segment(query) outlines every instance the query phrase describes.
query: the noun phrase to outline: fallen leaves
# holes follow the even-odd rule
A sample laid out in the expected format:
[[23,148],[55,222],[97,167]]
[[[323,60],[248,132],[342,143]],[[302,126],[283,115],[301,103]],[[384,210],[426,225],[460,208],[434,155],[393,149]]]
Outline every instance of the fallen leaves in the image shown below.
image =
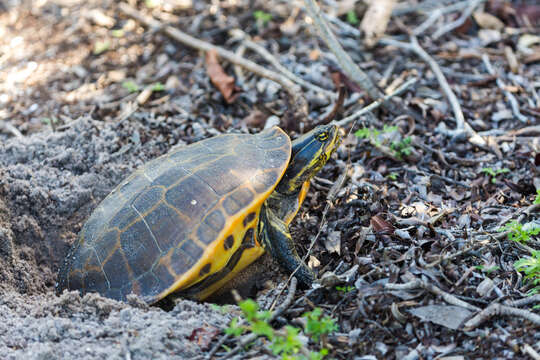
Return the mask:
[[235,85],[235,81],[234,77],[227,75],[218,60],[217,51],[211,50],[206,53],[206,69],[209,76],[213,84],[220,92],[223,96],[226,102],[229,104],[233,103],[237,97],[240,89]]

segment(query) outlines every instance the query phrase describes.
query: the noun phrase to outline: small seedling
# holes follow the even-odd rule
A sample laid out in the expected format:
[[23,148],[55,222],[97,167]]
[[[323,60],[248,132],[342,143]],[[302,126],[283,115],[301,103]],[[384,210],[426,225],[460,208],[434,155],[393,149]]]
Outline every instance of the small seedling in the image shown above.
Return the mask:
[[[293,326],[288,325],[279,330],[275,330],[269,322],[273,314],[269,311],[263,311],[259,309],[259,305],[250,299],[238,303],[247,322],[241,323],[240,318],[233,318],[228,327],[224,330],[226,334],[236,337],[246,333],[252,333],[265,338],[270,342],[269,347],[275,356],[279,356],[283,359],[288,360],[321,360],[328,354],[328,350],[323,348],[317,352],[310,352],[308,357],[299,354],[303,344],[300,339],[301,329]],[[304,314],[307,319],[306,329],[304,331],[305,335],[310,335],[318,343],[319,337],[337,330],[338,328],[335,320],[327,316],[322,317],[322,310],[317,308],[312,311]]]
[[398,176],[399,175],[395,172],[391,172],[391,173],[387,175],[388,178],[394,181],[396,181]]
[[519,260],[514,263],[514,267],[517,271],[522,272],[525,274],[524,278],[529,281],[531,281],[535,288],[531,290],[530,295],[532,295],[540,292],[540,251],[536,250],[532,250],[532,256],[519,259]]
[[398,130],[398,126],[394,126],[384,125],[382,131],[378,130],[379,129],[362,128],[358,130],[355,132],[355,136],[362,138],[368,139],[373,142],[374,145],[380,147],[382,144],[379,138],[378,138],[381,133],[390,133]]
[[151,90],[152,92],[156,92],[163,91],[165,90],[165,86],[161,83],[159,82],[152,85]]
[[127,91],[131,93],[139,91],[139,87],[134,81],[128,80],[129,81],[125,81],[122,83],[122,87],[126,89]]
[[411,148],[412,139],[411,137],[407,137],[402,140],[398,142],[393,142],[391,145],[391,149],[394,150],[395,154],[397,158],[402,159],[402,158],[410,155],[412,151]]
[[272,15],[261,10],[258,10],[254,12],[253,15],[257,23],[260,27],[265,27],[272,19]]
[[111,35],[114,37],[119,38],[123,37],[125,35],[125,31],[122,29],[115,29],[111,31]]
[[528,242],[533,235],[538,235],[540,232],[540,226],[534,223],[529,223],[532,224],[526,227],[518,222],[514,220],[507,224],[503,227],[498,230],[500,232],[508,231],[508,239],[514,241],[522,243]]
[[477,265],[475,268],[487,274],[489,274],[500,269],[500,267],[495,265],[495,266],[490,267],[486,267],[483,265]]
[[303,315],[307,319],[306,330],[305,328],[306,333],[311,335],[317,342],[320,336],[328,334],[338,330],[338,327],[334,319],[328,316],[322,317],[322,310],[319,308],[315,308],[314,310]]
[[491,183],[495,184],[496,182],[496,177],[501,174],[510,172],[511,171],[507,168],[499,169],[495,170],[492,168],[483,168],[481,171],[486,174],[486,175],[491,176]]
[[335,288],[336,290],[344,293],[348,293],[356,289],[355,288],[354,286],[336,286]]
[[110,42],[107,40],[103,41],[97,41],[94,45],[93,54],[95,55],[99,55],[103,53],[108,50],[110,46]]
[[540,189],[538,189],[536,190],[537,194],[535,198],[533,203],[536,204],[540,204]]
[[359,20],[356,14],[353,10],[347,12],[346,17],[347,22],[352,25],[357,25],[359,24]]

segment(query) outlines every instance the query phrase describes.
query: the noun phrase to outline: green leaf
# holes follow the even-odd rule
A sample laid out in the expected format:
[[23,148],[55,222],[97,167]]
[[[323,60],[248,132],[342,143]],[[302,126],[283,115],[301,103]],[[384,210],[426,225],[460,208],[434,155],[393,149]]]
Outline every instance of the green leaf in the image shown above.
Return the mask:
[[232,319],[230,325],[225,329],[225,333],[232,336],[236,337],[241,335],[244,331],[244,327],[238,325],[239,321],[239,317],[238,319],[237,317]]
[[327,316],[321,317],[323,311],[319,308],[315,308],[313,311],[305,313],[304,315],[307,319],[306,327],[305,329],[306,333],[312,335],[317,342],[321,335],[328,334],[338,330],[338,327],[335,319]]
[[368,128],[361,128],[355,132],[355,136],[359,137],[360,138],[369,138],[371,135],[371,130]]
[[252,320],[255,319],[256,314],[259,308],[259,307],[258,303],[251,299],[247,299],[239,303],[239,306],[248,320]]
[[353,25],[357,25],[359,24],[359,20],[356,14],[353,10],[351,10],[347,12],[346,16],[346,20],[349,24]]
[[535,198],[533,203],[536,204],[540,204],[540,189],[538,189],[536,190],[537,194]]
[[110,46],[110,42],[107,40],[103,40],[105,41],[97,41],[94,45],[93,55],[99,55],[104,52],[108,50]]
[[252,332],[260,336],[266,336],[271,341],[274,337],[274,333],[273,329],[267,322],[258,320],[260,321],[253,322],[251,326],[251,328]]
[[151,91],[154,92],[164,91],[165,90],[165,86],[161,83],[159,82],[152,85]]
[[259,10],[258,10],[254,12],[253,15],[256,20],[256,21],[260,22],[262,26],[266,26],[268,22],[272,20],[272,15],[263,11]]
[[133,81],[129,80],[122,82],[122,87],[126,89],[127,91],[131,93],[139,91],[139,86]]

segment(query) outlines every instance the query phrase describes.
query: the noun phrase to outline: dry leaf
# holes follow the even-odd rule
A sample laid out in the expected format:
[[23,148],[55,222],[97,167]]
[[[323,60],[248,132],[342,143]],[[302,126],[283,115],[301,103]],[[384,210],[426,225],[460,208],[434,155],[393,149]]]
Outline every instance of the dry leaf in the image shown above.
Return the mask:
[[212,82],[221,93],[228,104],[230,104],[234,102],[238,94],[237,91],[240,90],[236,87],[234,78],[226,74],[221,66],[218,61],[217,51],[213,50],[209,50],[206,55],[206,66],[207,72]]
[[495,16],[484,12],[478,11],[473,13],[473,17],[477,24],[482,28],[487,29],[502,30],[504,27],[504,23],[499,19]]
[[393,9],[396,2],[395,0],[380,0],[376,1],[372,1],[369,6],[364,16],[360,25],[360,29],[365,33],[365,42],[366,46],[371,47],[375,45],[381,36],[383,36],[386,30]]

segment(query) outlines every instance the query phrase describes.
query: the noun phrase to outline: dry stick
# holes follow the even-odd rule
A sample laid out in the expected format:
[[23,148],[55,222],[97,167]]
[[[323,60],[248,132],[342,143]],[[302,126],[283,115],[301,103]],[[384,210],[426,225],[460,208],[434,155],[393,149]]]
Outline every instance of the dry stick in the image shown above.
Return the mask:
[[349,116],[335,122],[339,126],[341,127],[357,119],[368,112],[369,112],[380,106],[382,104],[390,99],[395,96],[398,96],[418,81],[418,78],[411,78],[396,89],[391,93],[386,95],[382,98],[380,98],[372,103]]
[[469,7],[463,12],[459,18],[452,22],[442,27],[435,32],[432,37],[436,39],[445,34],[457,28],[463,24],[471,15],[477,6],[485,0],[474,0],[470,2]]
[[535,294],[535,295],[524,298],[517,300],[506,300],[504,303],[509,306],[517,307],[526,306],[526,305],[540,303],[540,294]]
[[[296,292],[297,280],[294,276],[290,282],[289,288],[289,292],[283,303],[282,303],[270,317],[269,322],[273,321],[283,313],[289,307],[293,300]],[[254,333],[251,333],[244,336],[238,341],[238,345],[232,350],[225,355],[222,359],[226,359],[231,357],[238,353],[242,349],[249,344],[256,340],[260,336]],[[286,282],[282,290],[288,286]],[[220,341],[221,342],[220,346],[224,343]]]
[[220,57],[234,64],[239,65],[252,72],[258,75],[274,81],[282,86],[285,91],[292,97],[294,106],[307,118],[307,103],[303,95],[300,87],[284,76],[261,66],[251,61],[241,57],[230,51],[193,37],[171,26],[165,25],[154,19],[141,13],[137,10],[125,3],[119,3],[118,6],[121,12],[147,26],[151,28],[157,28],[173,39],[185,45],[206,52],[215,50]]
[[[376,87],[367,74],[362,71],[354,62],[348,53],[341,46],[329,26],[327,21],[324,19],[318,6],[314,0],[304,0],[306,8],[316,27],[321,37],[335,56],[340,66],[344,72],[350,79],[356,83],[364,90],[365,90],[372,99],[376,99],[383,98],[384,94]],[[382,104],[383,106],[389,110],[391,109],[391,105]]]
[[496,84],[502,91],[508,100],[510,102],[513,114],[517,118],[522,122],[527,122],[527,117],[521,114],[519,109],[519,105],[513,94],[506,90],[506,86],[503,81],[499,78],[497,73],[491,63],[487,54],[483,54],[482,59],[487,71],[491,75],[496,76]]
[[466,121],[457,97],[452,90],[441,69],[437,63],[419,44],[415,36],[411,36],[411,43],[406,43],[388,38],[384,38],[380,40],[380,43],[387,45],[394,46],[414,52],[417,55],[428,64],[435,75],[440,85],[442,90],[450,104],[452,108],[456,122],[456,130],[447,130],[443,122],[439,127],[438,131],[448,136],[456,137],[461,136],[465,136],[469,137],[469,141],[474,144],[480,146],[486,146],[486,141],[475,132]]
[[464,324],[464,329],[468,331],[472,330],[477,327],[484,322],[495,316],[504,315],[508,316],[521,317],[532,322],[533,323],[540,326],[540,315],[533,313],[529,311],[499,304],[500,303],[493,303],[469,320]]
[[435,286],[426,282],[426,281],[419,279],[414,280],[404,284],[397,284],[391,283],[385,284],[385,289],[390,290],[410,290],[415,289],[422,288],[434,294],[442,297],[447,303],[465,308],[474,311],[479,311],[481,309],[464,301],[451,294],[447,293]]
[[436,20],[446,13],[455,11],[460,10],[466,7],[469,2],[468,0],[461,2],[432,10],[430,10],[430,16],[421,24],[414,29],[412,33],[417,36],[424,32],[426,30],[432,25],[434,24]]
[[23,136],[21,132],[14,126],[9,122],[7,121],[0,121],[0,130],[4,130],[9,133],[13,134],[14,136],[18,138],[22,138]]
[[307,89],[311,90],[315,92],[321,93],[330,98],[333,99],[337,98],[337,94],[331,91],[322,88],[304,80],[300,78],[286,68],[267,50],[262,46],[252,41],[246,33],[239,29],[235,29],[231,31],[231,35],[240,39],[241,39],[243,45],[248,48],[258,53],[267,61],[272,65],[286,77],[291,80]]
[[527,353],[532,359],[536,360],[540,360],[540,354],[536,351],[528,344],[524,344],[522,348],[522,352],[525,353]]

